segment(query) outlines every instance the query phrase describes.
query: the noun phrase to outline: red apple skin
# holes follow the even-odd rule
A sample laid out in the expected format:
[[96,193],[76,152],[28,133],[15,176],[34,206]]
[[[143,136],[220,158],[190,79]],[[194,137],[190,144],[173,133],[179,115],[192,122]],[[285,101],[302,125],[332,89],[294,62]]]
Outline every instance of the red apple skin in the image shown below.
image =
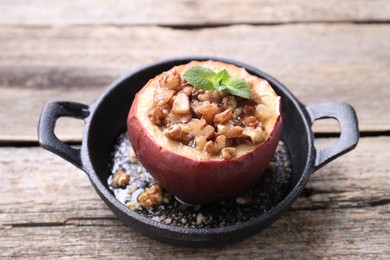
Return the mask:
[[198,160],[180,155],[161,146],[149,135],[136,115],[137,113],[138,93],[134,100],[128,116],[127,125],[129,138],[133,148],[140,161],[145,168],[155,179],[160,184],[168,191],[184,202],[191,204],[205,204],[235,197],[248,190],[252,187],[260,180],[274,153],[278,144],[282,129],[282,120],[280,112],[274,127],[268,139],[261,145],[254,150],[234,159],[228,160]]

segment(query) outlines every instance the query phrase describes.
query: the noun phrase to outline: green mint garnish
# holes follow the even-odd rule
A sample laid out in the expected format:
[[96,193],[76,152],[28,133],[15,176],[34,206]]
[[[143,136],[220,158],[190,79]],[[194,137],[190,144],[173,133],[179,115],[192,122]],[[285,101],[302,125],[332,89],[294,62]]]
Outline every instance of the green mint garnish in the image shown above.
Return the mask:
[[208,68],[199,66],[194,66],[187,70],[184,74],[184,79],[189,83],[195,87],[200,89],[207,90],[215,90],[224,91],[232,95],[238,96],[247,99],[249,99],[251,95],[251,90],[248,84],[243,80],[238,78],[230,77],[225,68],[217,73]]

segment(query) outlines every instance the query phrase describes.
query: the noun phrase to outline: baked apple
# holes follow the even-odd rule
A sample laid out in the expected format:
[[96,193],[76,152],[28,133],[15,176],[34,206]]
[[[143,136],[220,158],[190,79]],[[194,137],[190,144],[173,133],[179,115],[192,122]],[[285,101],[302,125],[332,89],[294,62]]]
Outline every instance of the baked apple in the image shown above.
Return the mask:
[[274,153],[280,137],[282,128],[281,107],[281,100],[266,80],[250,74],[244,69],[231,64],[209,60],[210,61],[195,61],[174,67],[150,80],[135,96],[128,117],[127,123],[129,138],[137,157],[159,184],[182,201],[190,204],[209,203],[234,197],[248,190],[259,181]]

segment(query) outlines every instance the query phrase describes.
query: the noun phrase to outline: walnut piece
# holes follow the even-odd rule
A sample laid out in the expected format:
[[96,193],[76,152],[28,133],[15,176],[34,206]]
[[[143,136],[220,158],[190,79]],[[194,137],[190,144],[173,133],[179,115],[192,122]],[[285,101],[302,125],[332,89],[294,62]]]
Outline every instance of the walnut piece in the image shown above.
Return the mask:
[[163,196],[162,188],[160,185],[156,184],[149,188],[143,192],[138,196],[137,201],[141,207],[146,208],[155,207],[159,205],[163,202],[164,197]]
[[179,73],[174,69],[166,72],[165,72],[159,80],[160,87],[161,86],[169,89],[178,90],[181,88],[181,78]]
[[133,162],[133,164],[138,162],[138,158],[137,158],[135,153],[132,147],[131,146],[128,150],[129,160],[132,164]]
[[248,116],[250,117],[246,117],[244,120],[244,122],[245,126],[250,127],[256,128],[259,124],[259,122],[256,117],[252,116]]
[[174,113],[176,115],[190,114],[190,104],[188,96],[185,93],[181,92],[175,96],[175,98],[172,107],[172,113]]
[[163,132],[165,136],[172,139],[186,144],[190,141],[190,137],[185,134],[185,132],[183,132],[183,130],[180,125],[176,124],[177,125],[173,125],[167,129],[166,128]]
[[207,125],[206,121],[203,119],[191,119],[188,123],[190,134],[194,137],[202,136],[203,137],[207,140],[209,140],[214,137],[215,133],[215,130],[213,126],[209,125]]
[[225,148],[226,140],[226,136],[222,135],[221,135],[217,137],[215,141],[209,141],[205,144],[204,149],[207,153],[213,154],[217,154],[220,153],[223,148]]
[[240,196],[235,199],[236,203],[242,205],[251,205],[253,202],[253,197],[251,195],[247,194],[246,195]]
[[234,147],[226,147],[222,149],[221,153],[221,157],[225,160],[227,160],[231,159],[235,156],[236,150]]
[[194,109],[194,112],[203,119],[205,119],[208,124],[212,124],[214,120],[214,116],[221,111],[220,110],[220,109],[216,103],[205,103]]
[[201,136],[197,136],[194,140],[194,145],[197,150],[201,151],[203,150],[206,143],[207,143],[207,139],[205,137]]
[[152,124],[160,126],[162,124],[164,117],[164,112],[162,108],[157,106],[158,107],[153,108],[147,115]]
[[249,128],[247,128],[242,131],[242,135],[245,137],[249,137],[251,140],[253,144],[257,143],[263,140],[264,134],[263,130],[260,128],[253,129]]
[[163,106],[166,104],[168,104],[171,100],[175,93],[175,91],[170,89],[163,88],[159,88],[154,94],[154,102],[156,106]]
[[215,115],[214,120],[215,123],[218,124],[222,124],[229,120],[232,116],[232,108],[229,108],[224,111]]
[[130,173],[127,173],[121,170],[118,170],[114,175],[112,178],[112,186],[116,188],[121,188],[125,187],[129,184],[130,178]]
[[220,103],[221,97],[222,96],[224,92],[214,91],[204,91],[204,93],[200,93],[197,97],[198,100],[202,102],[205,101],[216,103]]
[[232,110],[236,109],[237,105],[237,101],[235,97],[233,96],[227,96],[222,99],[222,104],[227,107],[234,109]]
[[228,129],[226,134],[227,138],[235,138],[240,137],[244,129],[242,127],[238,126],[234,126]]

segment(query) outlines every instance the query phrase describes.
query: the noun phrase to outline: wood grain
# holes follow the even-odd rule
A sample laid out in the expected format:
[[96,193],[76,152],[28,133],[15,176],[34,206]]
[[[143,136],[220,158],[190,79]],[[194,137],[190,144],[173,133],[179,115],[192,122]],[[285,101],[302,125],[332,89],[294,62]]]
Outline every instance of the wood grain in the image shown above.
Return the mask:
[[[208,1],[186,0],[140,0],[128,1],[88,0],[66,1],[22,0],[1,0],[0,5],[0,254],[0,259],[157,259],[388,259],[390,254],[390,166],[388,162],[390,138],[390,0],[310,0],[222,0]],[[351,103],[357,111],[362,137],[356,149],[321,168],[311,176],[299,198],[281,218],[269,228],[251,238],[236,244],[210,249],[193,249],[173,247],[150,239],[137,233],[130,227],[124,226],[96,194],[87,175],[57,156],[37,146],[37,123],[42,106],[50,100],[66,100],[91,104],[112,81],[134,69],[162,59],[189,55],[209,55],[229,58],[249,64],[271,74],[283,83],[305,104],[333,101]],[[55,131],[62,140],[77,144],[81,139],[84,121],[61,117]],[[338,138],[325,138],[337,135],[339,129],[335,120],[319,120],[314,123],[313,130],[324,137],[315,139],[319,150],[334,144]]]
[[[340,25],[318,24],[298,25],[262,26],[235,25],[230,27],[193,30],[179,30],[155,27],[116,27],[110,26],[88,27],[84,26],[68,27],[40,27],[34,28],[12,27],[1,27],[0,58],[0,139],[7,141],[36,141],[36,127],[40,111],[44,103],[52,99],[59,99],[83,102],[89,104],[94,101],[107,85],[119,76],[133,69],[161,59],[192,55],[209,55],[232,58],[262,69],[280,80],[305,104],[333,101],[348,102],[356,108],[360,122],[361,131],[371,131],[378,132],[390,130],[390,101],[390,77],[390,42],[387,37],[390,33],[390,28],[387,24],[379,25],[367,25],[345,24]],[[79,140],[83,124],[69,122],[59,126],[64,140]],[[316,132],[331,133],[339,132],[337,124],[326,121],[315,125]]]
[[[55,155],[36,147],[26,148],[0,147],[0,199],[0,257],[49,258],[60,256],[66,258],[84,257],[113,258],[154,258],[157,254],[162,258],[169,257],[172,253],[181,258],[224,258],[228,257],[243,258],[295,258],[304,259],[341,257],[345,259],[362,258],[386,258],[390,252],[389,240],[390,236],[390,182],[388,176],[390,165],[383,162],[390,156],[390,151],[386,148],[390,142],[390,137],[374,137],[362,139],[357,149],[329,164],[317,172],[310,178],[302,195],[288,212],[271,227],[251,238],[239,243],[214,249],[195,249],[177,248],[154,241],[135,232],[130,228],[123,225],[104,204],[93,189],[86,175]],[[318,145],[325,146],[330,145],[336,139],[320,139]],[[20,243],[21,239],[27,243]]]
[[[0,257],[17,257],[25,259],[61,258],[68,259],[80,258],[119,259],[168,259],[174,256],[181,259],[214,259],[218,258],[227,259],[291,259],[354,259],[358,258],[369,259],[386,259],[390,253],[389,238],[390,227],[386,225],[390,220],[390,209],[389,205],[367,209],[331,209],[312,212],[308,211],[288,212],[272,226],[261,233],[242,242],[234,244],[211,249],[195,249],[175,247],[157,242],[134,232],[131,228],[123,226],[118,220],[94,219],[75,219],[63,225],[53,226],[19,226],[0,230],[2,238]],[[27,243],[20,243],[21,239]]]
[[322,1],[318,0],[311,1],[297,0],[262,0],[226,1],[222,0],[210,1],[185,0],[179,1],[170,0],[166,1],[160,0],[115,1],[95,0],[68,1],[54,2],[41,0],[29,1],[17,0],[19,1],[3,0],[0,4],[0,9],[3,13],[0,17],[0,24],[36,26],[47,25],[77,25],[84,24],[98,25],[105,24],[128,25],[142,25],[191,26],[203,26],[244,23],[257,24],[300,22],[352,22],[390,21],[390,3],[386,0],[362,0],[358,1],[350,0],[339,1],[335,0]]

